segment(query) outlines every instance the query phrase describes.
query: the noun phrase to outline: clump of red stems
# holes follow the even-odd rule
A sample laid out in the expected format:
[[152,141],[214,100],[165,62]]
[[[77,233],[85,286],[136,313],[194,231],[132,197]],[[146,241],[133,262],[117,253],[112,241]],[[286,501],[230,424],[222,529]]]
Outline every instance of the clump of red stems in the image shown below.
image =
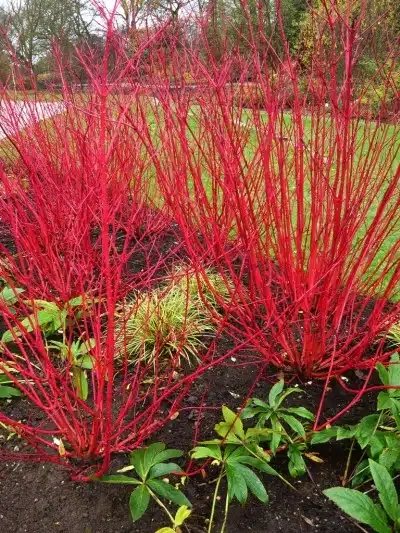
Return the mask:
[[[106,32],[103,55],[99,57],[86,48],[75,53],[89,80],[84,92],[67,76],[62,57],[58,54],[61,88],[53,96],[58,108],[27,100],[24,112],[30,117],[22,130],[12,93],[3,88],[0,112],[7,139],[2,148],[0,218],[9,240],[2,248],[0,274],[11,287],[24,289],[11,311],[1,302],[3,320],[7,328],[14,328],[14,342],[2,345],[0,367],[34,407],[23,422],[1,411],[0,420],[28,442],[26,454],[1,450],[1,456],[58,463],[70,468],[80,480],[107,472],[112,454],[137,448],[176,413],[196,378],[246,345],[253,348],[253,359],[308,376],[329,377],[353,368],[371,367],[391,352],[381,336],[399,317],[398,291],[400,275],[398,230],[400,215],[399,125],[380,121],[363,121],[353,89],[353,72],[363,48],[363,8],[354,18],[334,0],[329,0],[321,14],[313,44],[313,59],[306,69],[297,64],[287,45],[278,8],[277,27],[281,29],[283,53],[273,49],[270,36],[249,31],[245,58],[232,48],[217,55],[207,43],[207,21],[200,21],[197,39],[173,38],[163,39],[165,28],[155,29],[132,50],[114,28],[114,17],[103,14]],[[192,369],[179,368],[179,348],[170,365],[160,365],[156,347],[151,363],[130,365],[126,357],[116,360],[115,308],[133,291],[149,291],[173,271],[173,262],[184,259],[205,286],[210,267],[226,282],[222,297],[215,293],[210,312],[218,328],[214,339]],[[29,332],[22,318],[32,315],[35,299],[49,300],[62,306],[81,294],[85,306],[78,318],[71,308],[61,337],[67,346],[80,337],[95,339],[90,354],[93,368],[87,372],[90,393],[84,401],[76,390],[71,354],[63,362],[51,351],[38,327]],[[217,340],[224,329],[238,342],[232,351],[217,355]],[[394,43],[380,68],[390,84],[395,50]],[[249,102],[248,83],[255,85],[257,102]],[[334,47],[326,46],[326,34],[337,40]]]

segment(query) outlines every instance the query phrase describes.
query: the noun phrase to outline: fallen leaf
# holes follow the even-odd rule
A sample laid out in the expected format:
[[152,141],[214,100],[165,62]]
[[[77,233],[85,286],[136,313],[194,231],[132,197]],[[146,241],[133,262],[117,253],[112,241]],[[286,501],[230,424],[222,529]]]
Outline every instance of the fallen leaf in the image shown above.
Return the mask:
[[322,458],[320,458],[317,454],[313,453],[305,453],[304,455],[311,460],[317,463],[322,463],[324,462]]

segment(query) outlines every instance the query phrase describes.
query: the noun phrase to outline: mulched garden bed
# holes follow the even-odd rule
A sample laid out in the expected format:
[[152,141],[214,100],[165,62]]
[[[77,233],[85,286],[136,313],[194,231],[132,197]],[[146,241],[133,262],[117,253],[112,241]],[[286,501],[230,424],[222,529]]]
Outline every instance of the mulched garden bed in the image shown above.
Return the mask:
[[[154,504],[139,522],[131,523],[128,502],[132,487],[124,485],[86,484],[69,481],[67,473],[54,465],[8,462],[0,464],[0,533],[42,533],[46,532],[75,533],[153,533],[167,523],[164,516]],[[343,441],[313,448],[325,462],[319,464],[308,462],[309,474],[293,482],[298,492],[291,489],[274,477],[263,477],[270,497],[270,503],[265,505],[250,496],[247,505],[243,507],[236,503],[230,506],[227,533],[276,533],[322,532],[329,533],[356,533],[361,530],[322,495],[321,490],[339,484],[345,468],[349,442]],[[238,367],[232,363],[209,371],[197,381],[176,419],[168,423],[163,430],[154,436],[154,441],[163,441],[169,446],[187,451],[192,448],[198,411],[191,408],[202,404],[202,396],[206,393],[200,428],[199,440],[214,438],[213,427],[221,419],[220,406],[225,404],[234,409],[241,405],[257,375],[256,366]],[[214,485],[209,483],[217,476],[210,468],[206,480],[199,476],[189,481],[184,491],[194,505],[194,511],[184,530],[190,533],[206,532]],[[337,412],[349,402],[351,398],[335,381],[328,393],[323,415],[327,417]],[[300,384],[304,392],[293,397],[292,401],[316,411],[323,383]],[[363,416],[374,411],[376,398],[373,394],[367,394],[349,412],[341,422],[356,423]],[[25,399],[15,399],[9,403],[2,400],[0,407],[17,419],[27,416],[30,407]],[[264,399],[271,385],[268,378],[277,379],[271,375],[259,381],[253,395]],[[7,442],[3,432],[0,446],[23,448],[24,444],[15,437]],[[284,457],[273,462],[273,466],[290,480]],[[117,468],[126,462],[125,458],[117,457],[113,466]],[[351,386],[361,385],[358,377],[350,376]],[[222,524],[222,498],[217,521]],[[218,524],[213,531],[219,531]]]

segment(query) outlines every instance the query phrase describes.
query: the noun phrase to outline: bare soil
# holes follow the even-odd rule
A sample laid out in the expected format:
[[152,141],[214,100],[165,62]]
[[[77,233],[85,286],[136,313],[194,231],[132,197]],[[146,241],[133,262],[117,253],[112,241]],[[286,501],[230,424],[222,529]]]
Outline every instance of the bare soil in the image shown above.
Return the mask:
[[[71,533],[153,533],[159,528],[168,524],[156,505],[152,505],[146,515],[137,523],[131,522],[128,504],[131,487],[123,485],[87,484],[71,482],[66,473],[52,464],[0,463],[0,533],[43,533],[48,532]],[[250,496],[246,506],[231,505],[226,533],[278,533],[322,532],[327,533],[356,533],[361,530],[322,495],[322,489],[340,484],[345,467],[349,443],[343,442],[323,445],[316,448],[324,462],[319,464],[308,462],[309,474],[293,482],[297,491],[292,490],[276,478],[265,476],[264,481],[270,497],[270,503],[265,505]],[[198,411],[191,408],[201,404],[203,393],[208,392],[200,427],[199,440],[213,438],[213,427],[220,418],[220,406],[225,403],[233,409],[240,405],[254,382],[257,373],[255,367],[224,366],[210,371],[198,381],[176,420],[170,422],[153,440],[166,442],[169,446],[188,451],[192,446]],[[192,533],[206,532],[214,485],[210,484],[218,473],[210,468],[205,479],[199,476],[190,479],[185,492],[194,505],[194,511],[185,531]],[[347,404],[351,398],[337,383],[332,383],[324,409],[324,416],[329,417]],[[322,389],[322,383],[300,384],[304,390],[292,401],[316,410]],[[374,411],[375,399],[374,395],[366,395],[346,416],[343,423],[357,422],[364,415]],[[0,408],[12,412],[13,416],[26,416],[29,404],[23,399],[17,399],[9,403],[1,401]],[[270,375],[257,384],[254,395],[261,398],[265,397],[270,387]],[[274,461],[274,467],[289,479],[285,457]],[[4,433],[0,445],[14,446],[23,449],[23,443],[15,437],[6,444]],[[222,523],[223,491],[215,530]],[[114,465],[115,469],[127,460],[118,456]],[[350,376],[355,386],[359,380]]]

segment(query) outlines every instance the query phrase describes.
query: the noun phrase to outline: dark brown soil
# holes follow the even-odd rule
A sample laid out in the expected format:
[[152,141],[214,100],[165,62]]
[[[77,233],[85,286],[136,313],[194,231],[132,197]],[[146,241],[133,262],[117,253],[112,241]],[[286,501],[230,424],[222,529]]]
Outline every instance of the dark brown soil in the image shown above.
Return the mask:
[[[154,533],[158,528],[169,525],[155,504],[139,522],[131,523],[128,504],[131,487],[123,485],[83,484],[71,482],[65,472],[51,465],[19,463],[1,463],[0,468],[0,533],[42,533],[49,532],[72,533]],[[310,474],[294,481],[297,492],[289,488],[277,478],[263,477],[270,496],[270,504],[264,505],[251,496],[244,508],[235,502],[230,508],[227,533],[240,533],[248,531],[255,533],[295,533],[311,531],[329,533],[357,533],[360,529],[324,498],[321,492],[324,488],[340,484],[340,477],[344,471],[349,443],[343,442],[319,446],[317,450],[324,461],[321,465],[310,462],[308,466]],[[220,407],[224,402],[234,409],[240,405],[256,377],[256,368],[225,366],[210,371],[197,383],[177,419],[169,423],[154,439],[164,441],[170,446],[188,451],[191,447],[198,413],[190,407],[200,405],[203,393],[208,392],[201,422],[199,439],[213,438],[213,427],[220,418]],[[215,485],[210,483],[216,476],[216,472],[209,468],[207,478],[192,477],[184,490],[195,508],[185,531],[192,533],[205,532]],[[338,384],[333,384],[324,408],[324,417],[335,413],[351,399]],[[318,383],[302,384],[304,392],[296,395],[295,402],[315,410],[320,397],[322,385]],[[369,394],[346,415],[346,422],[355,422],[375,408],[375,398]],[[0,409],[26,412],[26,401],[17,399],[10,404],[0,404]],[[266,379],[257,384],[254,394],[262,399],[267,393],[270,384]],[[284,458],[275,461],[274,466],[289,479],[286,463]],[[222,491],[216,531],[221,524],[224,493]],[[23,447],[23,443],[14,437],[6,446]],[[115,464],[122,465],[119,457]]]

